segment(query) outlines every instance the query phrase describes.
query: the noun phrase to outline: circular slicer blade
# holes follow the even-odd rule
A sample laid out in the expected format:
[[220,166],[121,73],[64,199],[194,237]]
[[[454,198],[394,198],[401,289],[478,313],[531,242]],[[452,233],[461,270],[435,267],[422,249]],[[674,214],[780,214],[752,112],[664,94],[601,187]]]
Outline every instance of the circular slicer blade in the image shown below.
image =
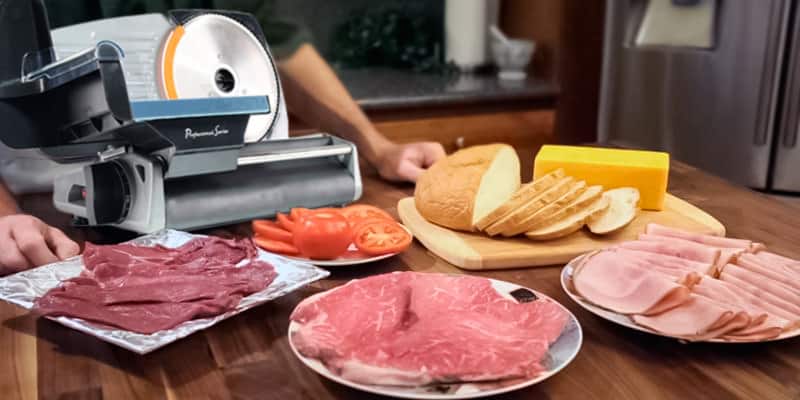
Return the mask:
[[169,34],[162,48],[158,77],[163,98],[175,99],[267,95],[271,113],[251,116],[245,132],[245,142],[250,143],[262,140],[269,131],[277,117],[281,94],[275,65],[272,58],[260,41],[250,30],[231,18],[216,14],[203,14],[192,19],[183,25],[176,26]]

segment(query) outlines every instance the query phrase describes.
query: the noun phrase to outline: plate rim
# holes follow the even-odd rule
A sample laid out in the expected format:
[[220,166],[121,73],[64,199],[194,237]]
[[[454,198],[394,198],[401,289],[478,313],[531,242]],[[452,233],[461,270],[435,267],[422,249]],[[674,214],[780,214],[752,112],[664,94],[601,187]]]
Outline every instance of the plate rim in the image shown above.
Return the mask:
[[[551,297],[536,290],[514,283],[491,278],[480,277],[491,281],[493,285],[497,283],[509,285],[517,289],[521,288],[529,290],[538,296],[545,298],[555,303],[566,312],[569,318],[568,322],[574,322],[578,337],[577,344],[572,352],[562,365],[552,370],[541,374],[531,379],[509,386],[483,391],[460,394],[412,393],[392,392],[383,389],[390,386],[368,385],[349,381],[335,374],[317,359],[308,358],[300,354],[292,340],[292,333],[298,328],[299,324],[291,320],[287,329],[287,337],[289,346],[294,354],[305,366],[323,377],[345,386],[370,393],[398,398],[425,400],[442,400],[471,399],[497,395],[522,389],[532,386],[548,379],[560,372],[573,362],[580,352],[583,346],[584,338],[583,329],[577,317],[565,306]],[[346,283],[329,290],[321,293],[328,292],[343,287]],[[458,274],[440,273],[446,275],[466,275]]]
[[[789,339],[800,336],[800,328],[784,332],[780,335],[774,338],[759,340],[728,340],[715,338],[700,340],[690,340],[683,337],[665,334],[637,324],[626,315],[600,307],[583,300],[577,293],[573,293],[568,287],[568,280],[572,281],[572,273],[574,270],[574,266],[584,258],[603,250],[599,250],[582,254],[572,260],[563,267],[559,275],[560,284],[562,289],[571,300],[590,313],[605,320],[627,328],[661,337],[694,343],[748,344],[759,343],[765,343]],[[613,318],[625,319],[628,323],[623,323]]]

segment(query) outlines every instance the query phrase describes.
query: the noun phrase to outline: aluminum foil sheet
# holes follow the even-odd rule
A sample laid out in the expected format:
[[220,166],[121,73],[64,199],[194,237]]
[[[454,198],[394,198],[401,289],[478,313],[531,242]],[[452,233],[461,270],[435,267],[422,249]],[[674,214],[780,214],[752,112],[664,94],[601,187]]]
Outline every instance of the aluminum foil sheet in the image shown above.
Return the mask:
[[[305,285],[328,276],[329,272],[307,263],[291,260],[259,250],[259,259],[270,263],[279,275],[266,289],[243,298],[236,309],[216,317],[188,321],[172,329],[160,331],[149,335],[111,328],[105,328],[77,318],[63,317],[49,318],[69,327],[140,354],[145,354],[150,352],[254,307],[289,293]],[[5,277],[0,279],[0,299],[27,309],[31,309],[35,300],[65,280],[78,276],[83,269],[82,257],[78,256],[64,261],[43,266]],[[134,239],[131,243],[146,246],[163,245],[167,247],[177,247],[198,236],[176,230],[166,230],[161,232]]]

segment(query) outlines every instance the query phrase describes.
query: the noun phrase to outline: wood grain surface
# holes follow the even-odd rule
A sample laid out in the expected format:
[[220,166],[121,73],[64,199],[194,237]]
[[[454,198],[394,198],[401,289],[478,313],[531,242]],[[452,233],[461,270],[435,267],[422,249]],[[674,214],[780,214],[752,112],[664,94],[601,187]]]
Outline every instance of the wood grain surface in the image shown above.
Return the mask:
[[522,236],[512,238],[490,237],[481,233],[458,232],[434,224],[424,219],[415,207],[413,196],[401,199],[397,206],[397,212],[403,223],[413,233],[417,240],[436,255],[462,269],[475,270],[486,270],[549,266],[566,263],[578,256],[591,251],[598,250],[623,242],[637,239],[649,223],[655,223],[699,233],[721,235],[725,234],[725,227],[712,216],[700,209],[668,193],[662,211],[640,211],[636,218],[625,228],[608,235],[593,235],[585,228],[560,239],[540,241],[529,240]]
[[[4,399],[374,399],[381,398],[356,391],[324,379],[302,365],[291,353],[286,336],[289,313],[302,298],[359,277],[398,270],[464,273],[415,243],[409,250],[396,257],[368,265],[334,268],[330,278],[230,319],[143,357],[44,319],[38,319],[9,304],[0,303],[0,397]],[[588,313],[570,301],[559,285],[560,265],[549,268],[522,269],[472,273],[536,288],[559,301],[575,314],[584,328],[584,346],[576,359],[559,374],[533,387],[498,397],[504,399],[800,399],[800,343],[797,339],[772,343],[745,345],[715,344],[685,344],[616,326]],[[800,209],[676,163],[671,170],[669,191],[714,215],[728,228],[728,235],[762,241],[779,253],[800,259]],[[68,228],[68,218],[52,209],[50,196],[30,196],[20,199],[23,209],[64,228],[74,239],[110,242],[128,239],[132,235],[111,230],[88,230]],[[412,193],[412,185],[393,185],[377,180],[372,171],[364,171],[365,189],[363,202],[378,205],[396,215],[396,202]],[[522,151],[523,171],[531,171],[533,148]],[[227,234],[247,234],[249,227],[242,225],[214,231]]]

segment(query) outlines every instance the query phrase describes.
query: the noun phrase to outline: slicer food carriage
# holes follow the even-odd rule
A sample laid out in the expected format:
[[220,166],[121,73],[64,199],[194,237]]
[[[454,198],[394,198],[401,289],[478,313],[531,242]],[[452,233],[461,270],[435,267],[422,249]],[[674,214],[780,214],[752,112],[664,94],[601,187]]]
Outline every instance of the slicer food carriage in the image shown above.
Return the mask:
[[277,70],[257,21],[250,14],[196,10],[176,10],[165,15],[155,14],[100,20],[50,31],[42,1],[14,0],[4,3],[6,13],[0,13],[0,36],[16,38],[0,48],[0,120],[6,128],[0,131],[0,140],[12,149],[39,149],[49,159],[61,164],[64,171],[55,179],[53,199],[57,209],[75,216],[77,224],[110,225],[142,233],[154,232],[165,228],[196,229],[265,217],[294,206],[316,207],[349,203],[360,197],[361,187],[356,148],[352,143],[324,134],[288,139],[287,116]]

